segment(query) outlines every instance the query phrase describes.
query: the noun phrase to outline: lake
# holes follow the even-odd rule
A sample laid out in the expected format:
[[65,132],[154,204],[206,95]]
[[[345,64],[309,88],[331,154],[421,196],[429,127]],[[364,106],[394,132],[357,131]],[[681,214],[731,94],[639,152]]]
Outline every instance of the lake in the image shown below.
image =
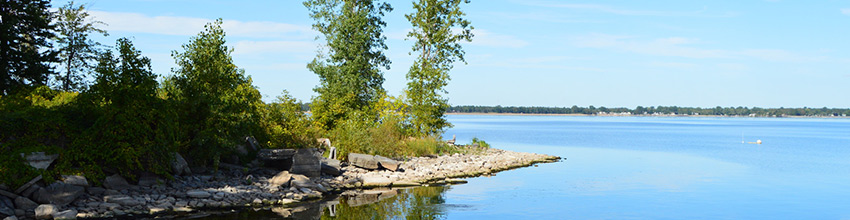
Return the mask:
[[[431,219],[850,219],[850,119],[663,117],[506,116],[494,115],[450,115],[447,119],[455,125],[444,134],[448,139],[456,134],[458,143],[468,143],[474,137],[484,139],[494,147],[508,150],[549,154],[564,157],[563,161],[502,172],[490,177],[469,178],[467,184],[435,187],[422,187],[398,190],[398,195],[372,204],[348,206],[344,197],[338,200],[339,206],[318,205],[302,207],[301,216],[293,215],[298,210],[287,210],[290,218],[354,219],[398,218]],[[219,216],[223,218],[279,218],[286,216],[272,210],[259,210],[254,212],[242,212]],[[762,140],[763,144],[741,143]]]

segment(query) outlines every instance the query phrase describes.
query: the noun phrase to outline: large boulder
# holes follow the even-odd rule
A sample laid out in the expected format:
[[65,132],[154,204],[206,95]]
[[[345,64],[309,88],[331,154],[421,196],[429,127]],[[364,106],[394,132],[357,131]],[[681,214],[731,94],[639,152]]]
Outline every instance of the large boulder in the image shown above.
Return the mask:
[[17,197],[18,197],[18,195],[4,190],[0,190],[0,196],[3,196],[8,198],[13,199]]
[[321,176],[321,165],[320,161],[322,157],[320,152],[315,148],[301,148],[303,149],[298,149],[293,157],[293,164],[290,170],[291,173],[296,174],[301,174],[310,177],[317,177]]
[[84,176],[74,175],[62,175],[62,181],[66,184],[86,187],[90,186],[87,180]]
[[386,187],[391,185],[392,184],[392,180],[386,177],[380,176],[374,176],[369,175],[365,176],[362,176],[360,180],[362,181],[362,186],[367,188],[376,187]]
[[110,203],[117,204],[123,206],[131,207],[140,205],[144,204],[144,203],[126,195],[107,195],[109,196],[104,196],[104,202],[106,203]]
[[17,197],[14,202],[17,209],[28,210],[34,210],[38,205],[38,204],[31,200],[25,197],[20,196],[22,197]]
[[192,172],[188,165],[188,164],[184,158],[178,153],[174,152],[172,155],[171,168],[172,166],[172,174],[177,175],[188,175],[192,174]]
[[280,170],[289,170],[293,164],[293,157],[295,153],[295,149],[260,149],[257,155],[257,159],[262,162],[263,162],[265,166],[274,168]]
[[388,170],[394,171],[398,170],[398,168],[400,164],[401,163],[397,161],[392,159],[376,155],[375,158],[375,160],[377,160],[380,166]]
[[39,205],[35,210],[35,218],[38,219],[52,219],[54,214],[58,212],[58,209],[56,205],[50,204],[45,204],[43,205]]
[[121,190],[127,189],[131,187],[130,186],[128,182],[124,178],[117,174],[116,174],[106,178],[103,183],[103,185],[106,189]]
[[292,177],[292,175],[287,171],[281,171],[276,175],[269,180],[269,184],[273,186],[288,186]]
[[64,211],[58,212],[53,214],[53,219],[56,220],[69,220],[76,219],[77,211],[73,210],[66,210]]
[[202,199],[211,197],[212,195],[212,194],[206,191],[202,190],[190,190],[186,192],[187,196],[188,196],[192,198],[198,198]]
[[52,154],[48,155],[43,152],[34,152],[27,155],[26,155],[22,153],[21,156],[24,157],[29,165],[37,169],[46,169],[58,158],[58,154]]
[[146,187],[150,187],[159,184],[159,179],[156,175],[148,173],[147,173],[140,176],[139,179],[138,185],[141,186]]
[[8,198],[4,196],[0,196],[0,216],[11,216],[15,215],[15,206],[13,202]]
[[320,187],[307,177],[303,175],[297,174],[293,175],[292,176],[292,177],[290,185],[291,186],[298,188],[306,188],[314,190],[318,190],[321,188]]
[[321,169],[322,173],[327,174],[333,176],[337,176],[341,175],[341,165],[339,160],[334,159],[322,158],[321,163]]
[[67,184],[60,182],[56,182],[46,187],[39,189],[34,196],[37,202],[44,204],[53,204],[59,206],[65,206],[71,203],[81,196],[85,194],[85,188],[83,187]]
[[374,156],[370,155],[354,153],[349,153],[348,156],[348,160],[349,164],[362,168],[371,170],[378,169],[379,167],[378,161],[376,160]]

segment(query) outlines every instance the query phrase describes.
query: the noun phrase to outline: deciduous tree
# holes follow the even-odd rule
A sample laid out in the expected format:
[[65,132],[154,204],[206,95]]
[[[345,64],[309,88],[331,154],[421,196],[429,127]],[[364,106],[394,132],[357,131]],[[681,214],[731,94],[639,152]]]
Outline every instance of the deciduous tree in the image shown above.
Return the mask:
[[466,62],[464,58],[465,53],[460,43],[462,41],[471,41],[473,36],[471,23],[464,18],[465,14],[460,7],[461,3],[469,3],[469,0],[419,0],[413,2],[414,12],[406,15],[407,20],[411,22],[413,29],[407,36],[415,40],[412,53],[417,53],[416,59],[407,74],[408,83],[406,91],[410,107],[411,121],[414,132],[423,135],[438,135],[447,127],[452,126],[443,116],[449,107],[447,98],[441,96],[447,93],[445,87],[450,79],[449,72],[456,61]]
[[326,41],[325,54],[321,54],[308,65],[309,69],[320,77],[320,85],[314,89],[320,95],[313,99],[311,109],[313,117],[318,124],[326,129],[332,129],[340,121],[355,113],[377,119],[377,113],[372,106],[377,101],[384,90],[382,86],[384,79],[381,68],[389,69],[390,62],[385,55],[383,51],[387,49],[385,42],[386,37],[382,34],[382,28],[387,25],[382,19],[383,14],[392,10],[391,4],[378,2],[371,0],[310,0],[303,3],[310,11],[310,15],[316,22],[312,27],[321,33]]
[[58,33],[58,38],[57,42],[59,47],[61,65],[64,65],[64,73],[57,74],[55,78],[60,88],[67,91],[80,90],[85,87],[85,76],[93,61],[97,58],[101,44],[88,38],[90,33],[98,33],[106,36],[108,35],[106,31],[97,27],[97,25],[105,25],[104,22],[91,20],[90,15],[86,10],[84,5],[76,5],[74,1],[70,1],[58,10],[56,22],[56,29]]

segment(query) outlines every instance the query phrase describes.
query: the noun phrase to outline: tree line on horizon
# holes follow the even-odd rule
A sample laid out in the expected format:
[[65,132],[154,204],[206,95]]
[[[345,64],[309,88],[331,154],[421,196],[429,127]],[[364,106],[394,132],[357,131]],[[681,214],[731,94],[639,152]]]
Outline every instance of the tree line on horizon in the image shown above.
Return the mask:
[[597,107],[591,105],[587,107],[580,107],[575,105],[571,107],[513,106],[488,106],[462,105],[460,106],[451,106],[447,111],[451,113],[506,113],[529,114],[582,114],[589,115],[612,114],[649,115],[700,115],[723,116],[744,116],[767,117],[803,116],[818,117],[845,117],[850,114],[850,109],[846,108],[810,108],[806,107],[800,108],[765,108],[755,107],[751,108],[742,106],[736,107],[723,107],[719,106],[712,108],[668,106],[652,106],[648,107],[638,106],[634,108],[617,107],[609,108],[603,106]]
[[[329,137],[344,159],[347,153],[377,154],[398,158],[456,151],[441,141],[442,132],[451,125],[444,117],[449,107],[445,89],[453,63],[466,61],[460,42],[472,40],[471,26],[460,6],[470,0],[413,0],[414,11],[405,16],[412,26],[408,36],[414,43],[410,53],[416,59],[407,74],[407,87],[401,96],[389,96],[383,88],[383,69],[389,69],[390,60],[383,54],[386,49],[383,16],[393,10],[390,4],[376,0],[308,0],[303,2],[324,45],[307,68],[319,76],[320,82],[314,90],[319,94],[308,103],[311,114],[304,114],[305,105],[288,94],[286,90],[273,102],[264,103],[251,77],[233,61],[221,18],[206,24],[203,30],[171,54],[177,66],[169,74],[153,73],[149,59],[126,37],[118,39],[112,48],[91,40],[90,34],[109,34],[99,27],[107,24],[91,19],[84,6],[72,1],[52,12],[49,0],[9,0],[0,5],[0,99],[0,162],[0,185],[17,186],[39,174],[48,180],[64,173],[83,174],[96,183],[108,173],[118,173],[133,180],[142,171],[169,177],[169,160],[181,153],[192,166],[210,167],[215,171],[221,162],[243,164],[254,158],[240,150],[248,138],[255,138],[263,148],[289,148],[320,147],[315,138]],[[57,163],[48,170],[36,170],[26,165],[20,154],[40,151],[59,155]]]

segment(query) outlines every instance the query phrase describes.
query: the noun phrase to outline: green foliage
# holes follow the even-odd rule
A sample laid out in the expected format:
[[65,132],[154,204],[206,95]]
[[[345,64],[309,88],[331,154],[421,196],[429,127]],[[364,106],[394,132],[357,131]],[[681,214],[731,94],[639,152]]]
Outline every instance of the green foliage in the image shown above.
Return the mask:
[[310,11],[310,15],[316,22],[312,27],[321,33],[326,41],[326,54],[319,54],[307,67],[318,76],[321,84],[313,90],[320,94],[312,100],[312,115],[317,124],[324,129],[334,129],[342,120],[346,120],[352,114],[361,114],[357,117],[370,117],[372,121],[377,117],[375,111],[370,108],[372,104],[380,99],[380,95],[383,91],[382,84],[384,80],[380,67],[389,69],[390,62],[382,51],[388,49],[384,42],[386,38],[382,34],[382,29],[387,24],[380,19],[385,13],[393,10],[388,3],[377,3],[372,0],[347,1],[341,0],[308,0],[303,3]]
[[206,25],[204,31],[192,38],[190,43],[183,45],[183,52],[174,51],[172,54],[178,66],[174,71],[172,90],[164,93],[177,104],[178,109],[183,140],[179,149],[191,163],[202,165],[216,164],[220,157],[233,151],[235,146],[241,143],[244,137],[260,131],[261,110],[263,105],[259,91],[253,86],[250,78],[245,76],[244,71],[234,64],[231,55],[232,49],[226,46],[225,33],[221,26],[223,20],[219,19]]
[[51,49],[50,39],[54,37],[53,28],[50,23],[52,14],[49,12],[50,0],[8,0],[0,4],[0,44],[0,95],[8,95],[26,85],[44,85],[52,71],[49,63],[57,61],[56,52]]
[[464,56],[465,52],[460,44],[461,41],[471,41],[473,36],[471,23],[464,18],[465,14],[460,8],[460,3],[469,3],[469,0],[419,0],[413,2],[414,12],[406,15],[407,20],[411,22],[413,29],[407,36],[416,39],[411,51],[419,53],[407,74],[408,83],[406,91],[410,105],[411,120],[413,131],[420,135],[440,135],[444,129],[452,126],[443,116],[449,107],[447,98],[441,96],[447,93],[445,87],[450,79],[449,72],[453,67],[453,63],[459,61],[465,62]]
[[490,148],[490,145],[483,140],[479,139],[476,137],[475,136],[472,140],[472,143],[469,145],[476,145],[481,148]]
[[63,147],[67,147],[69,138],[75,136],[76,132],[68,121],[69,104],[78,94],[69,92],[59,92],[51,90],[46,86],[23,89],[13,95],[0,97],[0,132],[0,154],[0,183],[6,183],[10,186],[16,187],[43,173],[38,171],[26,164],[20,154],[41,151],[51,154],[61,152]]
[[114,56],[110,51],[100,56],[96,71],[96,83],[79,99],[83,105],[94,107],[101,113],[81,135],[73,141],[73,147],[65,151],[61,156],[63,165],[80,170],[95,181],[103,178],[102,168],[106,167],[114,170],[120,174],[133,178],[136,171],[149,171],[165,176],[169,170],[170,153],[175,149],[176,115],[165,100],[159,99],[156,95],[156,75],[151,71],[149,58],[141,56],[141,52],[135,49],[128,39],[122,38],[117,41],[118,56]]
[[278,97],[277,101],[272,103],[267,104],[263,115],[262,126],[267,137],[266,146],[273,148],[292,148],[315,147],[317,138],[320,131],[313,126],[309,118],[305,113],[301,111],[301,103],[289,95],[285,90],[282,95]]
[[79,91],[85,88],[86,84],[85,80],[87,71],[91,66],[91,62],[96,60],[99,52],[98,49],[102,44],[93,41],[88,37],[90,33],[99,33],[106,37],[108,35],[105,30],[97,28],[95,25],[105,25],[105,23],[98,21],[92,21],[89,14],[83,5],[75,5],[75,1],[71,1],[58,9],[57,18],[55,23],[58,36],[57,42],[59,48],[61,64],[65,66],[64,73],[56,75],[56,79],[62,90],[69,91]]

